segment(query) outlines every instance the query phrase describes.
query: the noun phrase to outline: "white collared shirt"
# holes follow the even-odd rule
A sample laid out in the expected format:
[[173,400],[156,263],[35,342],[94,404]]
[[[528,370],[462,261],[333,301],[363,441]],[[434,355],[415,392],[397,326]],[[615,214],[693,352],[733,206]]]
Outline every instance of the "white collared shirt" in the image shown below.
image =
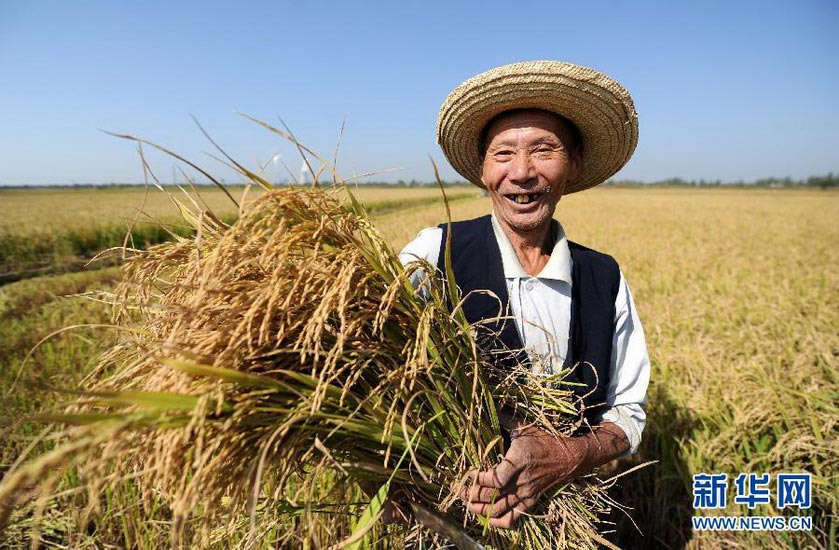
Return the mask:
[[[558,222],[552,221],[554,247],[548,262],[536,277],[530,276],[522,267],[509,240],[493,214],[492,227],[500,249],[512,314],[521,340],[536,371],[550,373],[561,369],[567,352],[570,327],[572,271],[572,260],[564,230]],[[650,372],[650,364],[643,330],[627,283],[621,272],[619,288],[615,304],[616,311],[610,370],[610,380],[606,396],[606,408],[600,420],[617,424],[626,434],[631,446],[626,456],[636,453],[647,417],[642,407],[646,404],[646,393]],[[422,230],[398,255],[404,266],[420,257],[436,267],[442,240],[442,230],[436,226]],[[414,273],[413,283],[417,287],[424,274]]]

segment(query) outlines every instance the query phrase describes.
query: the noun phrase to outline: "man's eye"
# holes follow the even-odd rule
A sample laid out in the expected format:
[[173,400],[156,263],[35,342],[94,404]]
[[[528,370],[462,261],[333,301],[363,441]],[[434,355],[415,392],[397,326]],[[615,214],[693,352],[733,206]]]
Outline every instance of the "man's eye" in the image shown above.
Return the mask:
[[504,157],[512,155],[514,153],[510,150],[500,150],[495,152],[495,156],[499,156]]

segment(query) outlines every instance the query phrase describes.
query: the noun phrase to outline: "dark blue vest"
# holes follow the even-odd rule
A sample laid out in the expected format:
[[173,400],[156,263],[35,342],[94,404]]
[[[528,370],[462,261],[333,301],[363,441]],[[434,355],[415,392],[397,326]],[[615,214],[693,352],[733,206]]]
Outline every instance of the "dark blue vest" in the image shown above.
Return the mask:
[[[606,390],[608,386],[615,318],[615,302],[620,282],[620,274],[617,262],[612,257],[568,241],[572,262],[572,296],[568,353],[562,369],[574,367],[565,380],[579,384],[572,387],[578,398],[578,405],[588,418],[605,406]],[[469,296],[463,304],[463,310],[468,321],[475,327],[479,346],[484,354],[497,364],[508,365],[529,363],[513,318],[486,320],[511,315],[508,308],[509,300],[500,251],[491,224],[491,219],[488,215],[476,219],[452,223],[451,248],[452,269],[462,297]],[[437,265],[444,272],[445,247],[448,230],[448,224],[441,224],[443,239]],[[469,293],[478,290],[489,290],[494,296],[479,292]]]

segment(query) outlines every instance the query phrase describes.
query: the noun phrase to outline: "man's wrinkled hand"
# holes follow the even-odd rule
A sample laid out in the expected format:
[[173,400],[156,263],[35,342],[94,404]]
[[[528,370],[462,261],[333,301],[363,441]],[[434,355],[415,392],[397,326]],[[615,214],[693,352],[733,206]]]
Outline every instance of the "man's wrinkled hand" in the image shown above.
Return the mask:
[[555,485],[572,481],[578,475],[584,459],[584,453],[572,438],[558,437],[534,427],[527,427],[518,431],[512,440],[510,447],[500,464],[493,468],[483,471],[473,470],[468,473],[473,485],[463,490],[461,496],[470,512],[487,517],[491,526],[506,528],[512,528],[517,518],[531,508],[545,492]]

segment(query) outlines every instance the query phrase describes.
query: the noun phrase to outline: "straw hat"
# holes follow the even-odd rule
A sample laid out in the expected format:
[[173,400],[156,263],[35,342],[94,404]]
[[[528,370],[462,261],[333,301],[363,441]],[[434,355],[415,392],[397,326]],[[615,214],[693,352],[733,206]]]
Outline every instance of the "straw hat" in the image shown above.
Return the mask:
[[613,79],[592,69],[560,61],[531,61],[501,66],[480,74],[464,82],[452,91],[441,107],[437,123],[437,141],[454,169],[475,185],[485,187],[480,179],[482,160],[479,148],[482,131],[490,120],[501,112],[522,108],[538,108],[557,113],[574,123],[581,133],[583,142],[582,169],[577,179],[568,182],[565,193],[577,192],[602,183],[627,163],[636,147],[638,135],[637,113],[629,93]]

